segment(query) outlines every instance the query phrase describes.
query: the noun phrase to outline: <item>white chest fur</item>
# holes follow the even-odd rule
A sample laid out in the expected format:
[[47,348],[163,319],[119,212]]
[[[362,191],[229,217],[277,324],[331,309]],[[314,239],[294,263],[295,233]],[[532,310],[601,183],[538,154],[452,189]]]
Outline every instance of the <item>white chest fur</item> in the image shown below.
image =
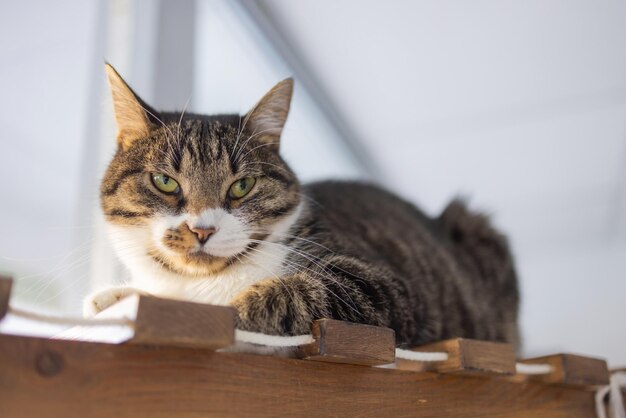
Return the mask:
[[[192,278],[183,277],[162,270],[151,265],[140,265],[136,262],[131,269],[132,277],[131,285],[154,295],[164,297],[218,305],[228,305],[231,300],[245,289],[255,283],[267,279],[281,277],[283,273],[283,261],[287,251],[279,244],[268,243],[260,246],[248,256],[246,260],[230,267],[223,272],[212,276]],[[147,260],[148,264],[153,264],[152,260]]]
[[274,225],[267,240],[240,258],[240,262],[229,267],[217,275],[193,277],[183,276],[167,271],[146,254],[146,249],[152,245],[154,239],[150,230],[143,228],[123,227],[110,225],[110,235],[119,257],[131,272],[131,286],[157,296],[218,305],[228,305],[233,298],[250,286],[262,280],[282,277],[285,273],[285,260],[289,249],[279,242],[291,228],[301,214],[303,207],[301,203],[294,212]]

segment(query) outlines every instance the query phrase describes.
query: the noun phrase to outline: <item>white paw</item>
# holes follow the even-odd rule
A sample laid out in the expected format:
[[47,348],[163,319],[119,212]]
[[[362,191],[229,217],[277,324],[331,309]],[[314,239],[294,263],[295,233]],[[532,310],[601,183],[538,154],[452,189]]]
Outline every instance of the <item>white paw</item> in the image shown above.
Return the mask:
[[116,303],[120,300],[132,294],[144,294],[146,293],[135,288],[124,286],[117,286],[94,292],[84,299],[83,306],[83,316],[87,318],[92,317]]

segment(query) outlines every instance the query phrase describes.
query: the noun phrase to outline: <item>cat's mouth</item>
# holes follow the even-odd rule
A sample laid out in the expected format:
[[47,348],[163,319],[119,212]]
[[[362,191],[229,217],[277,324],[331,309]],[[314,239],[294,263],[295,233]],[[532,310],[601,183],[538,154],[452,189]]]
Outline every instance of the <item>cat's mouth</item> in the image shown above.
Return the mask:
[[196,246],[184,248],[179,247],[175,248],[169,247],[167,251],[163,251],[157,248],[151,249],[148,254],[160,267],[172,273],[189,277],[197,277],[213,275],[221,272],[234,265],[246,262],[249,258],[249,254],[267,238],[268,234],[253,234],[247,242],[242,248],[236,251],[227,251],[225,255],[212,253],[201,246]]
[[222,257],[216,256],[203,252],[194,251],[194,252],[178,254],[174,255],[170,254],[165,254],[154,250],[148,253],[152,259],[163,269],[181,276],[194,277],[213,275],[222,271],[237,261],[236,257]]

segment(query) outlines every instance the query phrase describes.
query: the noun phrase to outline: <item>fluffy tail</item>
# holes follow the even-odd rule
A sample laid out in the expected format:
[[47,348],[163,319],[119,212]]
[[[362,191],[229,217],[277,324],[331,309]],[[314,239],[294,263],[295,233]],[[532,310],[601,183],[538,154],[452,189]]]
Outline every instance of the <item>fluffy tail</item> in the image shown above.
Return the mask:
[[440,216],[438,221],[446,240],[450,243],[452,252],[460,268],[466,271],[472,281],[477,297],[483,299],[488,297],[490,314],[495,314],[498,324],[498,332],[497,339],[519,345],[519,333],[517,322],[519,295],[516,275],[513,260],[506,237],[492,227],[486,215],[470,212],[460,200],[453,200]]
[[472,271],[478,277],[501,283],[505,282],[513,269],[513,261],[506,237],[492,227],[487,216],[483,214],[470,212],[462,201],[454,200],[448,205],[439,218],[439,222],[443,230],[444,235],[452,242],[456,254],[463,267]]

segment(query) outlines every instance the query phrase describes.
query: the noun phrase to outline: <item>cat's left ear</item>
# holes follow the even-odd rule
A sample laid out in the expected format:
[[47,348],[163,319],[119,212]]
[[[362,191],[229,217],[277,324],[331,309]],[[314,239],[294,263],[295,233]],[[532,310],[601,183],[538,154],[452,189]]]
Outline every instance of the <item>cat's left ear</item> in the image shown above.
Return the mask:
[[290,107],[294,82],[292,78],[287,78],[274,86],[245,116],[246,122],[246,128],[254,135],[256,140],[278,150],[280,141],[280,136],[287,119]]

